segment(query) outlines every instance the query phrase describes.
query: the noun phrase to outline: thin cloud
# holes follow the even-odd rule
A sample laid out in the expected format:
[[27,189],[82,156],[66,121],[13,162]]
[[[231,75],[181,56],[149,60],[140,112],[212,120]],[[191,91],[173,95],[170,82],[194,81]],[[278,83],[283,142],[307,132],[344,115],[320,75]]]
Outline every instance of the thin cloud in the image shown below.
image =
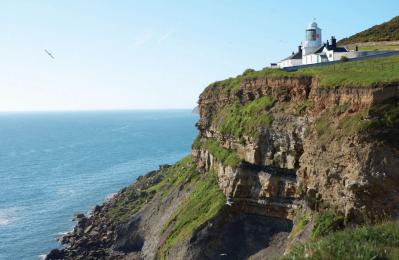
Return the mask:
[[148,31],[146,32],[145,32],[136,36],[136,38],[134,42],[134,44],[136,47],[140,47],[145,45],[150,42],[153,38],[153,33]]
[[169,31],[165,33],[158,39],[157,43],[160,44],[167,40],[169,37],[173,35],[173,31]]

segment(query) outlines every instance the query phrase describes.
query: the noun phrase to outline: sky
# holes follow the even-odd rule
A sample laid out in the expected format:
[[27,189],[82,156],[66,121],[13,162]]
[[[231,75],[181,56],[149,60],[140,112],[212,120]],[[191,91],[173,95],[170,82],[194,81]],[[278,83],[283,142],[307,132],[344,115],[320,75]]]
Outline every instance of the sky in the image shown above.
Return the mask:
[[[339,39],[388,20],[399,14],[399,0],[310,1],[214,0],[123,1],[119,0],[112,1],[72,0],[42,1],[0,0],[0,111],[112,110],[117,109],[178,109],[195,107],[200,93],[210,83],[240,74],[247,68],[260,69],[289,55],[304,38],[304,28],[315,18],[322,31],[324,41],[332,35]],[[46,54],[45,49],[52,53],[55,59]]]

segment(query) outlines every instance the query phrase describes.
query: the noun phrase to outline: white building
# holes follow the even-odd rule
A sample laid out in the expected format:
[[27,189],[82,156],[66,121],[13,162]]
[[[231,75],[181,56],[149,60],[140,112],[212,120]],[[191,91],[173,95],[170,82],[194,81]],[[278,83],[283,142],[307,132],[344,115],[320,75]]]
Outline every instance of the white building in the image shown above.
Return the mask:
[[330,41],[322,42],[322,30],[318,26],[316,22],[311,22],[313,23],[309,24],[305,31],[305,39],[298,48],[297,52],[293,52],[293,54],[282,60],[272,67],[284,68],[288,67],[312,64],[341,60],[344,56],[349,59],[355,58],[375,55],[385,53],[388,51],[350,51],[344,47],[338,47],[337,42],[334,36],[331,37]]

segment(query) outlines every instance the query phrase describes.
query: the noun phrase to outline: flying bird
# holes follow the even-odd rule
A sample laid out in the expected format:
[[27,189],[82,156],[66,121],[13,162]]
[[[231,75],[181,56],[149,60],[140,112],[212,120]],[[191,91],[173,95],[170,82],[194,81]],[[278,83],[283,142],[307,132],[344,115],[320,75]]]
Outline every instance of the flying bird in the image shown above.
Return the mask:
[[53,59],[55,59],[55,58],[47,49],[43,50]]

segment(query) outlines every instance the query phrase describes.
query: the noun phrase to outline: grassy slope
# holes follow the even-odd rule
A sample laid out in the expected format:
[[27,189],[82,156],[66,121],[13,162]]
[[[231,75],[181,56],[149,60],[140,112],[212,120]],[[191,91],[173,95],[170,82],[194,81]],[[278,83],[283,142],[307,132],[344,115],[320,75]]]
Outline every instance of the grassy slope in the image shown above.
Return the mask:
[[340,41],[339,44],[347,44],[364,42],[379,41],[394,41],[399,40],[399,15],[389,21],[372,27],[368,29],[354,35],[348,38],[346,38]]
[[399,259],[399,221],[394,221],[372,226],[365,226],[353,229],[348,229],[336,232],[319,239],[314,239],[309,242],[296,247],[283,258],[286,259],[321,259],[325,260],[342,259]]
[[136,213],[157,194],[164,197],[174,188],[182,184],[185,180],[193,175],[198,174],[196,170],[195,165],[191,160],[191,156],[187,156],[168,169],[155,172],[153,174],[145,176],[132,185],[126,188],[126,190],[119,194],[115,202],[116,202],[107,212],[107,217],[116,222],[121,222],[128,219]]
[[225,196],[219,188],[215,172],[209,172],[208,174],[203,176],[197,175],[191,179],[192,191],[168,222],[164,228],[164,232],[170,231],[168,236],[159,249],[158,255],[161,259],[165,257],[165,254],[168,250],[179,242],[188,238],[192,235],[194,231],[216,215],[225,203]]
[[[191,156],[187,156],[168,169],[155,172],[149,175],[143,177],[120,194],[116,201],[116,204],[110,208],[106,214],[108,217],[116,222],[120,222],[129,219],[157,194],[165,198],[172,190],[183,185],[191,190],[187,198],[183,201],[181,205],[165,226],[165,230],[171,228],[171,232],[169,233],[159,251],[161,257],[172,247],[180,241],[189,238],[192,233],[203,224],[215,216],[225,203],[225,196],[219,188],[217,181],[216,174],[212,172],[206,175],[198,173],[195,163],[191,160]],[[159,179],[156,181],[152,180]]]

